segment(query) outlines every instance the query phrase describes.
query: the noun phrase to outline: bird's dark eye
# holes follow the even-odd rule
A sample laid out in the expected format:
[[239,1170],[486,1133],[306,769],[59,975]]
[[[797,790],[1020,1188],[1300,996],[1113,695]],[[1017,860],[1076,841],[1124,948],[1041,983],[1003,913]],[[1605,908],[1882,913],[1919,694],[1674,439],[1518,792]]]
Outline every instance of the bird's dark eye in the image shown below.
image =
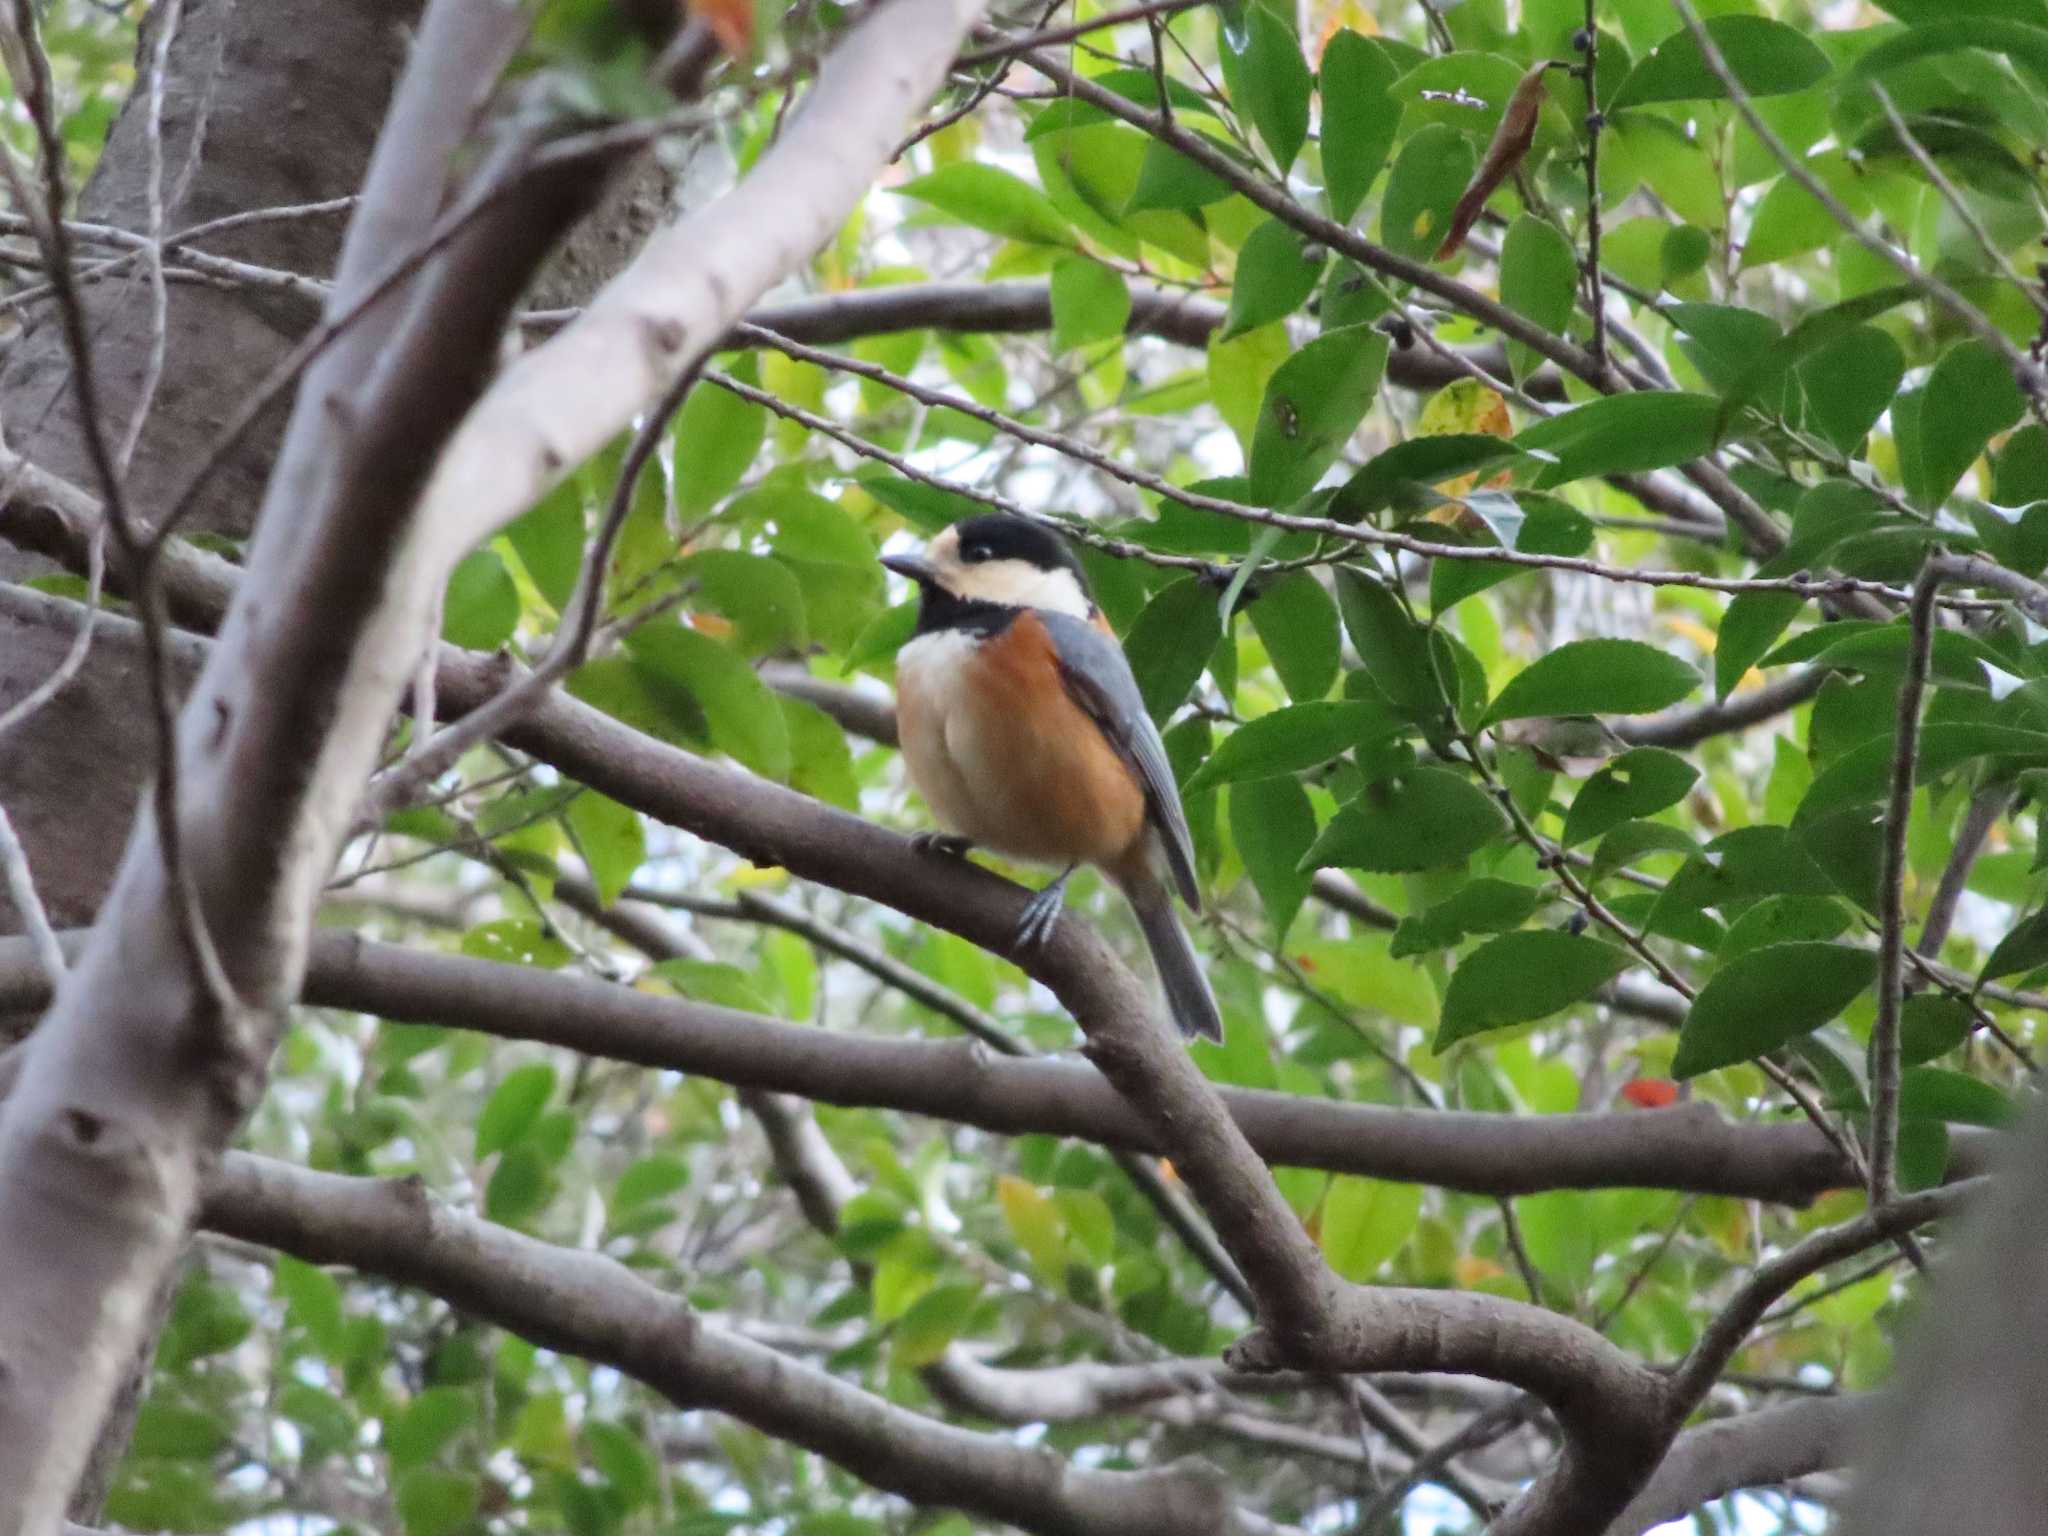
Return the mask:
[[978,563],[989,558],[991,551],[987,545],[977,542],[961,545],[960,556],[965,563]]

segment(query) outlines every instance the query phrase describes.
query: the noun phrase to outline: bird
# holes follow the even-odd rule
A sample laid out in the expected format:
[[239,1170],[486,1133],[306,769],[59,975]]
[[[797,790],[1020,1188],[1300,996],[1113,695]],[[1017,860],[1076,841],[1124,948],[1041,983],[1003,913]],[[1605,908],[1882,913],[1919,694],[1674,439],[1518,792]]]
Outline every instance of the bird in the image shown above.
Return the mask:
[[922,851],[957,857],[978,846],[1014,859],[1061,868],[1058,877],[1034,895],[1018,923],[1016,947],[1025,952],[1045,942],[1058,922],[1066,882],[1083,863],[1099,868],[1127,898],[1148,945],[1173,1019],[1185,1036],[1222,1040],[1222,1019],[1198,957],[1174,907],[1174,892],[1195,913],[1201,905],[1188,826],[1163,744],[1115,633],[1093,599],[1083,567],[1061,535],[1020,515],[1004,513],[971,517],[940,530],[918,554],[884,554],[880,564],[917,585],[916,627],[897,655],[898,733],[909,776],[944,831],[918,835]]

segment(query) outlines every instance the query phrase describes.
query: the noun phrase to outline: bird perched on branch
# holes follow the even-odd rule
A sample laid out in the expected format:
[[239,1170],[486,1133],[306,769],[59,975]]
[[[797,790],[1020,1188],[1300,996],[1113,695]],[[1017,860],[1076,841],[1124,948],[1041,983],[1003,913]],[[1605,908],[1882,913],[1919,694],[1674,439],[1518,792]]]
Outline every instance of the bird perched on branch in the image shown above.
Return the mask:
[[1065,882],[1083,862],[1101,868],[1131,904],[1155,961],[1173,1018],[1185,1035],[1222,1039],[1218,1007],[1172,902],[1174,889],[1193,911],[1200,908],[1189,833],[1167,756],[1124,654],[1091,596],[1081,565],[1059,535],[1020,517],[990,514],[942,530],[920,555],[885,555],[882,565],[916,582],[921,596],[917,627],[898,655],[899,737],[911,777],[948,835],[925,834],[925,848],[957,856],[976,844],[1013,858],[1062,867],[1062,874],[1033,898],[1019,924],[1016,943],[1025,949],[1043,942],[1058,921]]

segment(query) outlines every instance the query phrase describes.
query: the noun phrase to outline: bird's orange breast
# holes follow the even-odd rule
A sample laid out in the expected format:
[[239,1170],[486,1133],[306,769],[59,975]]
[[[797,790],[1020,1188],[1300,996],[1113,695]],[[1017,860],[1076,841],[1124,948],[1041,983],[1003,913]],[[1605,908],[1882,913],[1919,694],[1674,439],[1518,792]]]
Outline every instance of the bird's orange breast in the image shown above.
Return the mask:
[[1053,864],[1081,861],[1109,865],[1120,863],[1144,834],[1146,808],[1142,789],[1126,763],[1069,693],[1061,677],[1053,640],[1041,620],[1027,610],[997,634],[984,639],[962,631],[940,631],[914,638],[898,656],[898,701],[901,744],[913,780],[944,827],[1008,856]]

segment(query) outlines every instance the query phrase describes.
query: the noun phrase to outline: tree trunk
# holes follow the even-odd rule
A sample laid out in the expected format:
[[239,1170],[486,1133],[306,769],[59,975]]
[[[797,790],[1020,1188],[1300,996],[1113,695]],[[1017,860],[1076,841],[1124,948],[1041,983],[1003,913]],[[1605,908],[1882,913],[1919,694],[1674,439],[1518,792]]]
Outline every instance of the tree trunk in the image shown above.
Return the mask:
[[[165,75],[162,126],[163,203],[166,233],[241,211],[327,202],[357,189],[421,0],[263,0],[185,0]],[[102,636],[78,679],[0,747],[0,797],[25,842],[43,900],[59,927],[89,923],[112,877],[150,761],[138,724],[147,718],[140,651]],[[200,462],[239,395],[262,379],[317,316],[311,308],[289,299],[175,283],[169,293],[164,372],[128,478],[130,505],[151,518]],[[36,308],[0,370],[0,419],[11,447],[63,477],[95,489],[55,308]],[[141,262],[83,290],[105,422],[117,438],[127,427],[151,354],[152,296]],[[144,232],[150,193],[149,82],[164,13],[160,4],[142,28],[135,85],[76,209],[79,218]],[[205,250],[323,277],[333,266],[345,213],[252,224],[202,241]],[[244,535],[258,506],[284,416],[282,406],[224,460],[192,516],[191,527]],[[68,632],[11,626],[0,638],[0,709],[24,695],[57,667],[72,639]],[[35,558],[0,545],[0,580],[17,580],[43,567]],[[0,933],[19,929],[19,918],[0,892]]]

